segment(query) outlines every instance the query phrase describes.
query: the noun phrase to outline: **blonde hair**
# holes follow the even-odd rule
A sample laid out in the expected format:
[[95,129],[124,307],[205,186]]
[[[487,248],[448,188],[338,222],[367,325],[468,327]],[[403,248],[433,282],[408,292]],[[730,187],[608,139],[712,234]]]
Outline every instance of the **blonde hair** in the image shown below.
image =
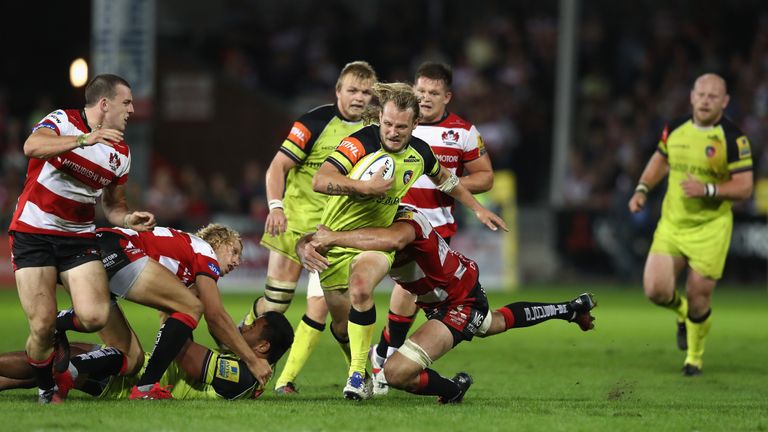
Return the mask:
[[195,234],[209,244],[215,250],[224,245],[232,245],[239,244],[242,248],[242,240],[240,234],[235,230],[225,225],[214,223],[212,223],[198,230]]
[[336,83],[336,90],[341,90],[342,81],[345,76],[350,75],[362,81],[370,80],[375,84],[378,80],[376,73],[372,66],[367,61],[355,61],[346,64],[340,73]]
[[372,88],[375,97],[378,101],[378,106],[369,105],[364,112],[362,117],[365,124],[377,123],[382,109],[389,102],[394,103],[397,109],[401,111],[412,109],[414,114],[414,121],[420,119],[420,110],[419,105],[420,99],[414,92],[411,84],[400,82],[392,83],[375,83]]

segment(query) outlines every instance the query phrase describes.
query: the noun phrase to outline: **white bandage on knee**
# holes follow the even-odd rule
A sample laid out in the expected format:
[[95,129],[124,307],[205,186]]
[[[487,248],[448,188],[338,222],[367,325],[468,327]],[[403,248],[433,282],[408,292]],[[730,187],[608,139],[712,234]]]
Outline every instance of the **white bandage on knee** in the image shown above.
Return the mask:
[[267,277],[264,296],[266,311],[273,311],[283,313],[288,309],[295,294],[296,282],[279,281],[273,278]]
[[418,344],[414,343],[411,339],[407,339],[404,343],[398,350],[398,352],[407,358],[418,364],[425,369],[431,365],[432,360],[429,356]]
[[307,298],[316,297],[323,297],[324,295],[320,281],[319,272],[310,272],[309,275],[307,289]]
[[448,194],[458,185],[460,181],[458,177],[457,177],[455,173],[451,173],[448,179],[447,179],[441,184],[437,186],[437,189],[444,193]]

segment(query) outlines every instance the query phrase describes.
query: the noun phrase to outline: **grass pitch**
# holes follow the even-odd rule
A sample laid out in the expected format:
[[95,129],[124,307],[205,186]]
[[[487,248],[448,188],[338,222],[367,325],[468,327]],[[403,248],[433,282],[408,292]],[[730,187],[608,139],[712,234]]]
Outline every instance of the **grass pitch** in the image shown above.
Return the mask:
[[[346,374],[341,355],[327,330],[297,383],[301,394],[291,397],[279,397],[268,391],[257,401],[160,401],[120,402],[100,401],[74,391],[65,405],[38,407],[34,390],[0,392],[0,423],[3,430],[50,430],[129,431],[133,430],[302,431],[514,431],[605,431],[626,430],[649,431],[768,430],[768,294],[764,288],[747,289],[724,285],[716,290],[713,307],[713,324],[706,351],[704,375],[688,379],[680,374],[684,354],[676,349],[674,314],[650,304],[643,296],[641,287],[591,286],[529,286],[515,293],[494,293],[489,296],[492,308],[516,301],[565,301],[584,291],[592,291],[598,301],[596,331],[583,333],[575,325],[556,320],[463,344],[434,364],[434,368],[448,377],[461,370],[471,373],[475,382],[461,405],[439,406],[432,397],[420,397],[393,390],[387,396],[359,403],[342,400],[341,394]],[[27,334],[26,322],[13,289],[0,291],[0,351],[22,350]],[[157,330],[156,312],[125,302],[121,303],[147,350]],[[248,309],[253,296],[229,295],[225,299],[228,309],[237,321]],[[297,323],[306,306],[300,294],[287,315],[292,323]],[[377,295],[379,329],[386,316],[388,293]],[[196,341],[212,344],[203,324],[195,333]],[[69,340],[92,340],[96,339],[72,335]]]

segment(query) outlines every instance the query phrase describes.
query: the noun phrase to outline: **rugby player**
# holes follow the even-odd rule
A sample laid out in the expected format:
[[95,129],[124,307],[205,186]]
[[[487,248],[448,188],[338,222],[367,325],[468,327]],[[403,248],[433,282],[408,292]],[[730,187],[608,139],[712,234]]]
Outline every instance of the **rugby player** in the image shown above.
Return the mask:
[[[643,280],[645,295],[655,304],[673,310],[677,316],[677,346],[686,352],[682,371],[684,376],[696,376],[702,373],[706,337],[712,324],[711,296],[722,274],[730,243],[733,221],[732,202],[749,198],[753,190],[752,152],[748,138],[724,113],[729,101],[725,80],[717,74],[708,73],[698,77],[690,94],[692,114],[666,124],[656,150],[650,159],[628,204],[630,211],[636,213],[643,209],[649,192],[668,175],[667,188],[663,203],[662,212],[646,262]],[[675,288],[679,273],[687,267],[686,296],[681,296]]]
[[[264,295],[256,299],[251,310],[243,321],[246,324],[265,311],[285,312],[291,303],[302,268],[295,253],[296,242],[304,234],[316,228],[328,196],[312,191],[312,179],[318,168],[343,138],[357,131],[364,126],[361,118],[372,97],[371,87],[378,80],[373,67],[365,61],[356,61],[347,64],[341,71],[336,84],[336,103],[315,108],[300,117],[294,124],[288,136],[275,155],[267,171],[266,180],[269,211],[261,244],[270,250]],[[287,362],[275,384],[277,393],[295,392],[293,381],[300,368],[324,329],[327,310],[317,274],[310,274],[307,292],[308,309],[296,329],[296,345],[291,349]],[[338,340],[344,352],[349,352],[348,341],[345,336]],[[332,335],[346,334],[346,330],[338,331],[331,326]]]
[[[141,377],[131,391],[130,399],[164,399],[172,397],[159,383],[160,377],[190,337],[201,316],[205,316],[211,335],[241,358],[252,374],[264,385],[272,374],[270,364],[255,355],[238,331],[234,322],[223,306],[217,283],[218,278],[227,274],[239,265],[242,245],[239,233],[228,227],[212,223],[193,235],[170,228],[156,226],[152,232],[141,232],[120,228],[106,228],[97,230],[97,237],[104,257],[103,264],[107,271],[110,291],[116,296],[160,310],[168,315],[158,332],[154,348]],[[119,369],[105,371],[109,375],[135,374],[141,368],[145,356],[139,341],[118,305],[114,301],[108,323],[98,334],[106,345],[118,349],[110,355],[123,359],[112,364]],[[73,365],[56,377],[58,387],[66,386],[73,376],[89,372],[98,365],[97,359],[84,359],[73,371]],[[63,311],[59,316],[58,321],[70,319],[71,311]]]
[[[235,356],[221,353],[187,339],[174,361],[163,374],[159,382],[161,386],[172,394],[174,399],[236,399],[257,398],[263,391],[259,383],[242,360]],[[74,341],[71,345],[71,362],[76,366],[89,359],[97,359],[100,367],[87,374],[76,376],[70,387],[102,399],[126,399],[141,376],[124,376],[110,375],[109,371],[115,369],[109,362],[115,362],[114,348]],[[271,364],[276,363],[293,342],[293,331],[287,319],[280,313],[268,312],[251,323],[240,327],[241,335],[255,355]],[[23,352],[0,353],[0,391],[21,388],[31,388],[36,385],[34,371],[27,363]]]
[[485,337],[501,333],[511,328],[528,327],[552,319],[560,319],[575,323],[584,331],[594,329],[594,318],[589,311],[596,306],[591,294],[586,293],[569,302],[557,303],[516,302],[493,311],[489,309],[486,295],[478,280],[479,270],[475,262],[450,248],[433,227],[426,216],[414,207],[401,206],[391,226],[384,228],[362,228],[349,231],[331,231],[320,225],[318,231],[301,238],[297,252],[308,271],[323,271],[328,268],[329,260],[321,254],[333,247],[345,247],[363,250],[397,251],[389,275],[404,289],[417,296],[417,304],[425,313],[428,319],[382,366],[387,385],[416,394],[437,396],[440,403],[460,403],[473,381],[468,373],[460,372],[452,380],[444,377],[428,367],[462,341],[471,341],[474,336]]
[[[59,279],[70,293],[79,332],[96,332],[106,324],[109,312],[109,294],[106,274],[102,266],[96,241],[94,220],[97,200],[100,196],[105,217],[111,224],[141,231],[150,230],[156,223],[152,213],[128,210],[124,190],[131,163],[130,151],[123,139],[128,119],[134,111],[130,86],[123,78],[110,74],[96,75],[85,88],[85,107],[81,109],[55,110],[36,124],[24,145],[24,155],[30,158],[25,183],[9,226],[12,260],[20,302],[28,320],[30,331],[26,346],[28,361],[37,370],[38,396],[39,403],[51,403],[56,391],[51,368],[57,353],[66,361],[64,334],[60,332],[55,342],[55,328],[57,308],[55,290]],[[66,362],[57,360],[55,366],[60,369]],[[63,349],[54,350],[55,344]]]
[[[382,108],[376,117],[371,111],[368,120],[378,117],[378,125],[372,124],[344,139],[318,170],[313,179],[313,190],[330,196],[320,222],[334,230],[347,230],[371,226],[386,226],[391,223],[401,199],[412,185],[424,173],[437,185],[439,190],[452,196],[474,211],[479,220],[493,230],[507,228],[500,218],[480,205],[466,188],[461,185],[457,176],[441,166],[428,144],[411,135],[420,118],[419,101],[410,85],[403,83],[379,84],[373,86],[374,93]],[[376,319],[375,307],[372,296],[373,290],[390,269],[393,253],[376,251],[363,251],[353,248],[333,247],[328,252],[329,266],[319,275],[333,323],[347,329],[350,343],[351,359],[347,381],[343,394],[346,399],[358,400],[370,398],[371,384],[366,372],[367,355]],[[381,150],[394,160],[394,174],[386,180],[382,175],[384,166],[368,180],[357,180],[347,176],[365,156]]]

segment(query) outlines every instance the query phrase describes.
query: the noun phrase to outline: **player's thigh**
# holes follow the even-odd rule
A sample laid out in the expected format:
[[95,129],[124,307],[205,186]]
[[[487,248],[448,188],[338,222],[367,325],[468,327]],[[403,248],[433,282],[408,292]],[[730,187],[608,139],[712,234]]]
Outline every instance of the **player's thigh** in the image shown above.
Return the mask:
[[166,268],[154,260],[150,259],[135,281],[126,295],[127,300],[170,313],[181,312],[195,316],[199,318],[203,311],[201,303],[191,290],[187,287],[172,273]]
[[57,310],[55,291],[57,278],[57,271],[55,267],[49,266],[44,267],[28,267],[17,269],[15,275],[17,289],[21,305],[29,321],[31,330],[36,331],[32,328],[40,326],[48,328],[54,326]]
[[128,374],[133,374],[138,372],[143,364],[144,356],[144,351],[136,335],[118,304],[114,303],[110,307],[109,317],[106,324],[98,333],[99,338],[103,341],[106,346],[117,348],[126,355],[128,364]]
[[60,276],[63,283],[70,293],[74,310],[83,321],[86,317],[98,321],[106,320],[106,316],[109,311],[110,298],[107,275],[101,261],[89,261],[68,270],[61,272]]
[[294,282],[298,281],[302,268],[301,264],[286,256],[278,252],[271,250],[270,252],[267,272],[267,276],[272,279],[288,282]]
[[682,269],[685,267],[685,260],[682,256],[678,256],[655,252],[650,252],[647,258],[644,271],[643,283],[646,296],[650,298],[665,297],[663,298],[671,297],[674,290],[677,277]]
[[390,298],[389,309],[394,313],[401,316],[413,316],[417,311],[416,296],[403,288],[398,284],[394,285]]
[[373,291],[376,286],[384,277],[388,273],[391,263],[386,254],[378,251],[364,251],[357,255],[351,262],[349,286],[353,296],[355,295],[355,291],[361,290],[369,293]]

